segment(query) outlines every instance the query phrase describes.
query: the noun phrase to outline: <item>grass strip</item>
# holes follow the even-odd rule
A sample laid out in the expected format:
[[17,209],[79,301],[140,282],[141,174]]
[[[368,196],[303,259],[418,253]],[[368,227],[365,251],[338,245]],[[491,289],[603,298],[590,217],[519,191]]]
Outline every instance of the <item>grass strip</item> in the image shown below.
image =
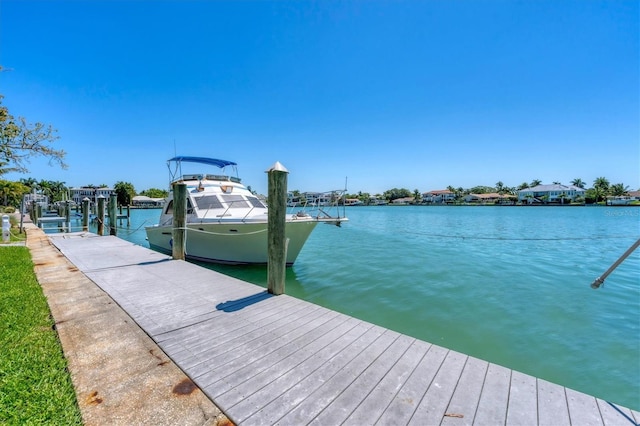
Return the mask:
[[36,278],[29,250],[25,247],[2,247],[0,253],[0,424],[22,424],[82,425],[82,420],[73,385],[67,369],[67,362],[57,335],[46,299]]

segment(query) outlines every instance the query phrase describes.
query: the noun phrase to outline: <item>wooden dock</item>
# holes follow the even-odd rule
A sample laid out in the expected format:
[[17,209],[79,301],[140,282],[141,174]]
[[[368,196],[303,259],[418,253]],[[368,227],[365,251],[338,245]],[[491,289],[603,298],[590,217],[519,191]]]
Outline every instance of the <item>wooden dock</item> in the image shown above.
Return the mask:
[[79,269],[111,296],[187,375],[237,424],[398,425],[632,425],[640,422],[640,413],[567,388],[413,338],[286,295],[272,296],[262,288],[183,261],[175,261],[166,256],[114,237],[98,237],[92,233],[51,235],[50,240]]

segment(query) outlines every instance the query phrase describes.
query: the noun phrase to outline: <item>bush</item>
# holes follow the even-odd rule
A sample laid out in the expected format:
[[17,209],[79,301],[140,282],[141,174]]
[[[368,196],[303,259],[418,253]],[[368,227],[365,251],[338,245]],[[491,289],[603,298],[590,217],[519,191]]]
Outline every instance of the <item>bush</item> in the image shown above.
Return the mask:
[[5,212],[3,213],[7,213],[11,214],[15,212],[16,210],[16,208],[12,206],[6,206],[8,207],[4,207],[3,211]]

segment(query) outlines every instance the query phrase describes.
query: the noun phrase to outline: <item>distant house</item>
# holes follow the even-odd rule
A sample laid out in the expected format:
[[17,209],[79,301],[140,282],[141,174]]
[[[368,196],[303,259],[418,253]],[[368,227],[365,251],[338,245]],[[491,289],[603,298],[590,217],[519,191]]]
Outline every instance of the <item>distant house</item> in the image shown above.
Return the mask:
[[454,192],[446,189],[444,190],[433,190],[422,194],[422,202],[425,203],[434,204],[453,203],[456,197]]
[[538,185],[534,187],[525,189],[518,191],[518,201],[528,204],[540,204],[545,203],[563,204],[572,202],[579,198],[584,199],[586,191],[583,189],[573,185],[552,184],[548,185]]
[[640,191],[629,191],[628,194],[632,201],[640,201]]
[[478,204],[513,204],[517,197],[513,195],[509,194],[489,193],[485,193],[481,194],[469,194],[464,197],[465,203]]
[[132,207],[141,208],[161,208],[164,206],[165,198],[151,198],[146,196],[142,196],[138,195],[133,197],[132,202]]
[[356,198],[352,199],[353,198],[348,198],[344,200],[344,205],[347,206],[358,206],[363,205],[363,202],[360,200]]
[[414,197],[405,197],[401,198],[395,199],[390,202],[394,205],[405,205],[414,203],[415,200]]
[[70,188],[70,194],[71,198],[77,205],[81,205],[84,199],[87,198],[93,203],[97,203],[97,197],[102,196],[108,200],[110,196],[114,191],[113,189],[105,187],[101,188],[87,187],[81,187],[79,188]]

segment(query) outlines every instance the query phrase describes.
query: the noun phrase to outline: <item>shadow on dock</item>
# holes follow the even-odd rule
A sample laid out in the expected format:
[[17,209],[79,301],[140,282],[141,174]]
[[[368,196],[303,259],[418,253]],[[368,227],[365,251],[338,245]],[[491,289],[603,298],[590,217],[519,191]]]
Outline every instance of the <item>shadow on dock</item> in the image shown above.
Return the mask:
[[265,300],[270,298],[274,296],[266,291],[264,291],[259,293],[249,296],[235,300],[231,300],[223,303],[218,304],[216,307],[217,310],[225,312],[235,312],[247,307]]

